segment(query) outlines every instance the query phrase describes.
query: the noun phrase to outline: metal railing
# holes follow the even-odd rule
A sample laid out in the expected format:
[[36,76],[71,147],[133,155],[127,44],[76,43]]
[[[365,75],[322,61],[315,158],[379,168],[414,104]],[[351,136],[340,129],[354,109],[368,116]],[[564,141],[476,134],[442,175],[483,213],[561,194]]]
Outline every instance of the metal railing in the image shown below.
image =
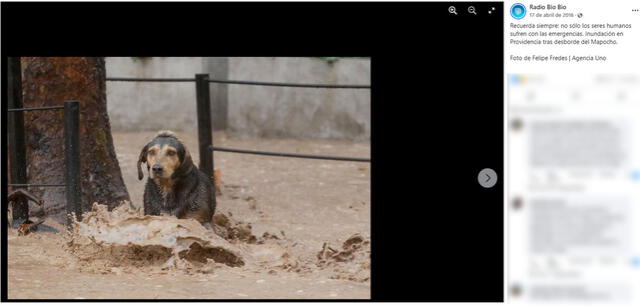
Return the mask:
[[201,168],[207,174],[212,175],[213,169],[213,158],[209,159],[207,150],[270,156],[301,158],[361,162],[370,162],[371,160],[367,158],[346,157],[304,154],[250,150],[246,150],[231,148],[217,147],[210,143],[211,135],[210,98],[209,83],[219,83],[241,85],[268,86],[309,88],[359,89],[371,89],[370,85],[319,84],[288,83],[272,82],[245,81],[233,80],[210,79],[208,74],[196,74],[195,78],[140,78],[110,77],[106,78],[107,81],[126,82],[196,82],[196,92],[198,108],[198,124],[199,146],[201,159]]
[[[208,79],[208,83],[217,83],[228,84],[243,85],[266,86],[288,87],[309,88],[325,88],[348,89],[370,89],[371,85],[351,85],[329,84],[313,84],[293,83],[271,82],[247,81],[215,79]],[[114,77],[107,77],[106,81],[133,82],[194,82],[197,80],[193,78],[136,78]]]
[[[79,120],[79,101],[65,101],[64,105],[29,107],[23,107],[22,98],[22,88],[21,65],[19,57],[9,57],[7,62],[8,124],[8,147],[10,151],[11,178],[12,184],[7,184],[8,187],[17,188],[46,187],[66,187],[67,214],[75,213],[77,217],[81,219],[80,191]],[[26,162],[26,149],[24,133],[24,119],[23,112],[30,111],[51,111],[54,110],[64,110],[65,177],[65,184],[27,183]],[[26,199],[16,199],[13,205],[13,220],[26,220],[29,216],[29,207]],[[68,219],[69,225],[72,220]]]
[[300,158],[311,159],[331,160],[342,161],[365,162],[370,162],[371,160],[367,158],[344,157],[332,156],[321,155],[303,154],[294,153],[272,152],[264,151],[248,150],[228,148],[223,147],[209,146],[210,150],[215,151],[237,153],[259,155]]
[[[22,107],[20,62],[20,58],[10,58],[8,66],[9,126],[9,148],[11,149],[12,183],[7,185],[14,188],[47,187],[66,187],[67,214],[75,213],[76,217],[81,219],[82,209],[80,202],[80,197],[79,114],[79,101],[66,101],[63,105],[34,107],[26,108]],[[194,78],[131,78],[109,77],[106,81],[135,82],[195,82],[196,88],[198,135],[200,159],[200,169],[213,179],[213,151],[284,157],[359,162],[372,162],[367,158],[346,157],[248,150],[212,146],[212,122],[211,118],[210,83],[217,83],[239,85],[270,86],[308,88],[359,89],[370,89],[371,85],[312,84],[247,81],[214,79],[210,79],[208,74],[196,74]],[[59,110],[64,109],[65,175],[65,184],[30,184],[26,182],[26,158],[24,136],[24,120],[21,112],[30,111]],[[15,204],[19,213],[14,215],[14,219],[28,218],[28,206],[26,201],[19,201]]]
[[198,138],[200,161],[200,169],[213,179],[213,152],[217,151],[235,153],[271,156],[295,158],[316,159],[339,161],[364,162],[371,162],[371,159],[367,158],[345,157],[276,152],[237,149],[233,148],[217,147],[213,145],[212,136],[211,104],[210,97],[210,83],[219,83],[237,85],[270,86],[307,88],[359,89],[371,89],[371,85],[315,84],[266,82],[210,79],[208,74],[196,74],[194,78],[136,78],[110,77],[106,78],[107,81],[126,82],[195,82],[196,90]]
[[[61,106],[40,107],[26,108],[13,108],[6,110],[9,112],[17,112],[11,115],[17,116],[18,112],[31,111],[54,110],[64,109],[65,175],[65,184],[39,184],[17,183],[7,184],[7,186],[15,188],[46,187],[66,187],[67,214],[75,213],[78,219],[81,219],[82,213],[82,208],[80,202],[80,172],[79,139],[79,101],[67,101]],[[26,170],[26,156],[17,157],[25,152],[23,147],[22,149],[16,144],[24,143],[24,124],[18,125],[16,123],[24,120],[16,120],[15,118],[11,120],[13,124],[12,128],[9,132],[10,138],[14,139],[13,143],[10,147],[12,151],[12,170],[15,166],[16,172]],[[23,200],[17,200],[14,204],[19,213],[14,215],[14,219],[28,219],[28,203]],[[13,175],[12,182],[25,181],[19,177],[26,178],[26,173],[23,175]],[[16,141],[16,136],[23,139]],[[15,133],[21,129],[22,133]],[[9,103],[15,105],[16,101]],[[68,225],[72,220],[68,219]],[[20,165],[20,161],[25,161]]]

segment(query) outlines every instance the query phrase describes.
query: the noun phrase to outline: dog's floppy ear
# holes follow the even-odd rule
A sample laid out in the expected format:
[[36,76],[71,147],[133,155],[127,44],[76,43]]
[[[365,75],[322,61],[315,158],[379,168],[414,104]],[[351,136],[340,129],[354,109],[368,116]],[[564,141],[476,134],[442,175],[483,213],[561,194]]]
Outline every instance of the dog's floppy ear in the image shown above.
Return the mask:
[[172,177],[175,178],[186,174],[190,172],[193,167],[193,162],[190,153],[185,147],[184,156],[180,165],[173,174]]
[[143,174],[141,167],[141,164],[147,162],[146,155],[147,157],[147,152],[149,144],[148,144],[144,146],[141,151],[137,163],[138,176],[139,180],[142,180],[144,175]]

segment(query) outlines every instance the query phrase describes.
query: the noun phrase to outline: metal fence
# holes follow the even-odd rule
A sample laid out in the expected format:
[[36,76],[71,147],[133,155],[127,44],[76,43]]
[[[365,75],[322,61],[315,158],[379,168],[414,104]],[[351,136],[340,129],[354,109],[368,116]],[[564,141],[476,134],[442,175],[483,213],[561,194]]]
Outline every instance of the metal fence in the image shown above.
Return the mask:
[[[292,83],[268,82],[246,81],[232,80],[212,79],[208,78],[208,83],[217,83],[228,84],[245,85],[266,86],[289,87],[316,88],[331,88],[354,89],[371,89],[370,85],[348,85],[326,84],[314,84]],[[134,82],[193,82],[197,80],[197,78],[133,78],[115,77],[111,77],[106,79],[109,81]]]
[[[8,66],[9,126],[9,140],[12,184],[7,185],[14,188],[27,187],[66,187],[67,214],[75,213],[77,217],[81,218],[80,192],[79,119],[79,101],[66,101],[63,105],[26,108],[22,107],[20,62],[20,58],[10,58]],[[305,84],[210,79],[208,74],[196,74],[194,78],[130,78],[108,77],[106,81],[135,82],[195,82],[196,90],[198,137],[200,160],[200,169],[213,179],[213,151],[284,157],[341,161],[364,162],[371,162],[370,158],[362,158],[276,152],[237,149],[214,146],[212,142],[212,130],[211,107],[209,83],[218,83],[242,85],[309,88],[364,89],[371,89],[370,85]],[[60,110],[64,110],[65,167],[65,184],[26,184],[26,158],[24,136],[24,124],[22,112],[30,111]],[[14,219],[28,218],[28,206],[26,201],[17,201],[14,205]]]
[[371,89],[370,85],[319,84],[285,83],[230,80],[210,79],[208,74],[196,74],[194,78],[136,78],[108,77],[106,81],[133,82],[196,82],[196,87],[197,107],[199,148],[201,159],[201,169],[209,175],[212,175],[213,169],[213,156],[207,153],[210,151],[216,151],[249,154],[285,157],[342,161],[365,162],[370,162],[369,158],[363,158],[332,156],[261,151],[251,150],[243,150],[239,149],[214,146],[211,142],[211,123],[210,108],[211,103],[210,98],[209,83],[218,83],[242,85],[287,87],[310,88],[362,89]]
[[107,81],[130,82],[195,82],[196,88],[197,116],[198,141],[200,158],[200,169],[210,177],[213,178],[213,152],[216,151],[247,154],[296,158],[359,162],[371,162],[370,158],[361,158],[319,155],[261,151],[253,150],[243,150],[239,149],[214,146],[212,142],[212,123],[211,116],[210,83],[219,83],[241,85],[290,87],[324,89],[324,88],[345,89],[370,89],[371,85],[354,85],[320,84],[284,83],[230,80],[210,79],[208,74],[196,74],[194,78],[134,78],[112,77],[105,78]]
[[[13,57],[9,59],[7,67],[8,87],[8,139],[10,152],[11,176],[12,183],[7,186],[14,188],[47,187],[66,187],[67,214],[75,213],[76,217],[81,219],[80,190],[80,166],[79,117],[79,101],[66,101],[63,105],[39,107],[24,108],[22,104],[22,94],[20,64],[20,59]],[[32,184],[27,184],[26,165],[26,151],[24,133],[24,124],[23,111],[55,111],[64,110],[64,136],[65,158],[65,184],[46,184],[42,183]],[[14,220],[28,219],[28,203],[26,199],[19,199],[14,202],[13,216]],[[71,219],[67,219],[69,225]]]

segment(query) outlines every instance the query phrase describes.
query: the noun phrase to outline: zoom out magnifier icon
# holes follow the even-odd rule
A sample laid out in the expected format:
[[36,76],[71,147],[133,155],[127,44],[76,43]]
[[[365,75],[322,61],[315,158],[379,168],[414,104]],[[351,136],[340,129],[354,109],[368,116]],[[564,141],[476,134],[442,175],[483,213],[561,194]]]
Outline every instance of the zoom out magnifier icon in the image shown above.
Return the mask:
[[448,9],[448,10],[450,14],[454,14],[457,15],[457,12],[455,7],[454,6],[450,6]]
[[477,15],[476,10],[474,6],[469,6],[468,8],[468,12],[471,14]]

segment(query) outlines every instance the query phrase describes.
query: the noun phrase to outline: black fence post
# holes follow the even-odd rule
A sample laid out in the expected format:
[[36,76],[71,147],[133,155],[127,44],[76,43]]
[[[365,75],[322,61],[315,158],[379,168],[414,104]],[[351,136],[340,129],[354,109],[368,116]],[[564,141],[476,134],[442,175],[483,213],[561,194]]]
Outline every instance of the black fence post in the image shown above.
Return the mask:
[[212,144],[212,133],[211,112],[210,105],[209,76],[208,74],[196,74],[196,88],[198,127],[198,136],[200,161],[199,168],[213,180],[213,151],[209,149]]
[[[64,130],[66,174],[65,176],[67,207],[67,214],[75,213],[77,219],[81,221],[82,213],[82,209],[80,201],[80,164],[79,131],[79,101],[65,101],[64,106]],[[68,225],[71,225],[71,219],[67,218]]]
[[[10,112],[8,115],[8,145],[10,150],[11,180],[12,184],[27,184],[26,165],[26,153],[24,133],[24,121],[23,112]],[[7,86],[8,102],[8,108],[23,108],[22,97],[21,63],[19,57],[9,57],[7,64],[7,72],[8,82]],[[13,204],[13,221],[18,220],[27,220],[29,213],[28,200],[19,197]]]

